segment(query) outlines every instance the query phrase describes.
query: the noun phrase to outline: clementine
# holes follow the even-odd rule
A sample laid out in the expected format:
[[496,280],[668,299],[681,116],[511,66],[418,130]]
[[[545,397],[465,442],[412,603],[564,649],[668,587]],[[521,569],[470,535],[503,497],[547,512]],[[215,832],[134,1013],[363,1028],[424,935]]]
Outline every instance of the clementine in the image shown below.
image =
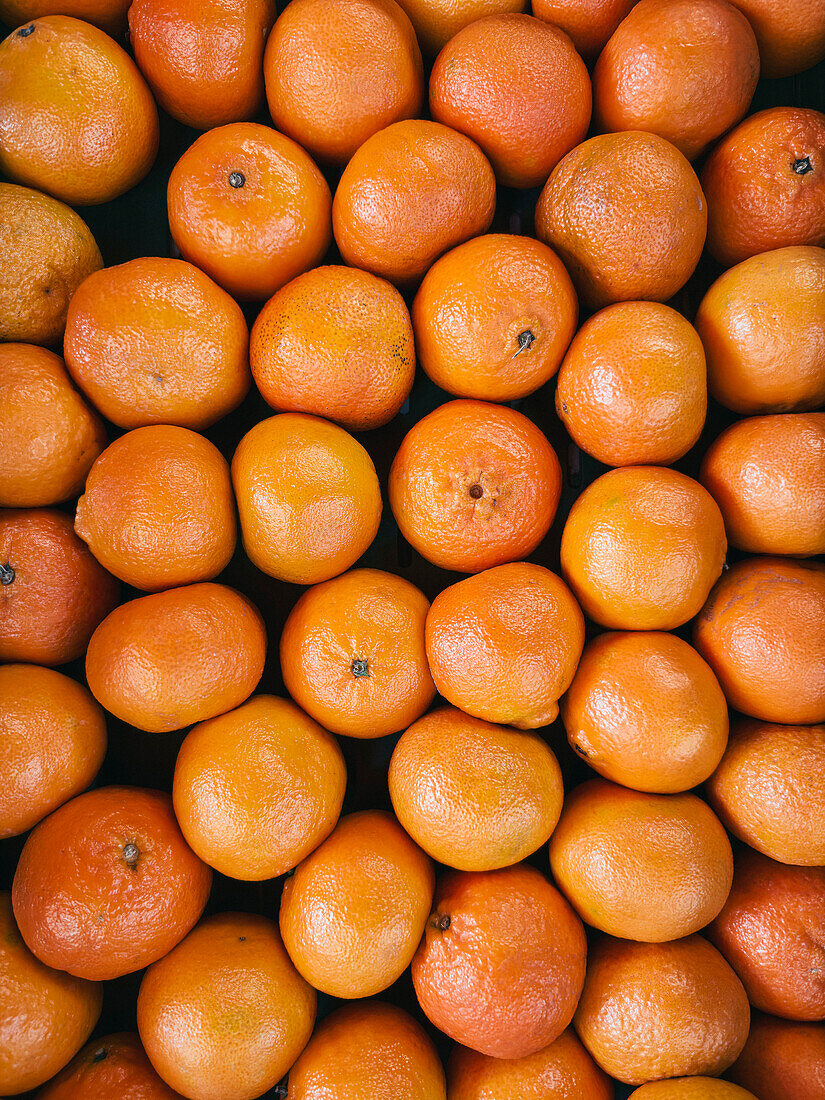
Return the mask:
[[755,1012],[747,1042],[740,1056],[729,1072],[732,1080],[749,1089],[755,1090],[758,1096],[770,1096],[776,1100],[819,1100],[825,1093],[825,1024],[810,1024],[785,1021]]
[[638,0],[532,0],[533,15],[558,27],[569,36],[578,52],[589,62],[596,59],[613,33]]
[[754,31],[759,45],[762,75],[766,77],[779,77],[793,75],[813,66],[825,57],[825,9],[817,2],[787,5],[778,0],[732,0],[748,19]]
[[136,1033],[119,1033],[91,1040],[64,1069],[37,1093],[36,1100],[121,1100],[127,1097],[131,1100],[185,1100],[159,1077],[150,1062]]
[[19,27],[26,22],[44,15],[61,14],[70,15],[96,25],[112,36],[117,36],[125,30],[127,21],[127,10],[132,0],[0,0],[0,20],[12,27]]
[[421,48],[427,55],[435,56],[458,31],[480,18],[493,14],[525,11],[528,7],[529,0],[397,0],[412,22]]
[[630,1100],[758,1100],[753,1094],[734,1084],[714,1078],[693,1076],[648,1083],[635,1090],[631,1095]]

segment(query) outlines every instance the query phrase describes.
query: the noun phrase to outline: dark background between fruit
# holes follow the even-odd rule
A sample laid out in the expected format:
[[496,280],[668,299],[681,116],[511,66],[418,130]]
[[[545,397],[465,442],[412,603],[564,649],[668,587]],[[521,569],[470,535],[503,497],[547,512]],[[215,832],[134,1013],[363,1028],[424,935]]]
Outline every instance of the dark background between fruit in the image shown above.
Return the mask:
[[[160,111],[160,150],[149,176],[121,198],[101,206],[78,208],[95,236],[107,267],[141,256],[179,256],[169,232],[166,214],[166,187],[171,168],[200,133],[178,123]],[[420,587],[429,599],[462,576],[435,567],[419,556],[401,537],[388,504],[386,488],[390,464],[404,436],[414,423],[452,396],[436,387],[419,368],[410,398],[398,416],[384,428],[356,434],[373,459],[381,482],[384,510],[377,538],[357,565],[383,569],[403,576]],[[608,469],[575,447],[554,412],[555,379],[531,396],[509,404],[531,418],[545,433],[558,454],[564,474],[560,506],[549,534],[529,559],[559,573],[559,544],[566,514],[583,487]],[[107,755],[94,785],[125,784],[170,791],[176,756],[187,730],[164,734],[145,733],[107,715],[109,741]],[[244,592],[260,610],[266,622],[269,641],[267,663],[257,692],[285,695],[279,664],[279,640],[284,621],[304,587],[279,582],[256,569],[247,558],[240,544],[229,566],[217,579]],[[343,813],[372,808],[392,809],[387,786],[388,763],[399,735],[369,741],[339,738],[349,774]],[[277,921],[282,878],[247,884],[215,873],[206,914],[234,910],[259,913]],[[803,106],[825,111],[825,62],[798,76],[759,82],[749,113],[773,106]],[[135,1005],[142,971],[105,984],[102,1014],[93,1035],[102,1036],[123,1030],[136,1030]],[[253,425],[274,413],[254,387],[241,406],[205,433],[230,461],[239,440]],[[540,189],[521,191],[499,187],[496,214],[490,231],[534,236],[533,213]],[[595,774],[569,747],[560,720],[541,731],[559,758],[567,790]],[[687,286],[669,303],[692,321],[704,292],[723,269],[705,255]],[[706,425],[698,444],[674,467],[694,477],[708,444],[737,417],[711,400]],[[404,1007],[424,1024],[446,1062],[452,1042],[430,1025],[418,1007],[408,971],[380,997]],[[25,835],[0,842],[0,889],[9,889]],[[318,994],[319,1019],[341,1004],[334,998]],[[65,673],[85,683],[83,660],[61,667]],[[528,861],[549,874],[545,845]],[[260,308],[259,302],[243,306],[250,327]],[[323,262],[341,263],[334,243]],[[333,193],[340,173],[334,170],[325,173]],[[617,1099],[623,1100],[633,1089],[617,1084]],[[123,601],[144,594],[124,586]],[[124,432],[108,423],[110,441]],[[743,556],[735,549],[727,554],[730,562]],[[257,121],[272,124],[265,109]],[[599,631],[588,622],[588,639]],[[265,1094],[268,1099],[282,1094],[276,1088]],[[689,639],[689,626],[675,632]],[[14,29],[0,24],[3,37]],[[74,501],[62,507],[73,514]]]

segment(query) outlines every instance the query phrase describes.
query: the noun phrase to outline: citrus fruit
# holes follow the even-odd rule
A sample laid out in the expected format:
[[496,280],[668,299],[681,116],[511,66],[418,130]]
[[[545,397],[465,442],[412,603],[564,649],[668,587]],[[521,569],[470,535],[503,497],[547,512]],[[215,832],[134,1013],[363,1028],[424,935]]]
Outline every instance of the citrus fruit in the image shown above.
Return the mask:
[[762,75],[769,78],[793,75],[813,66],[825,57],[825,9],[817,2],[788,5],[774,0],[735,0],[735,4],[747,17],[754,31],[759,45]]
[[825,1093],[825,1025],[785,1021],[755,1012],[747,1042],[739,1058],[729,1071],[732,1080],[749,1089],[755,1090],[759,1097],[770,1096],[775,1100],[819,1100]]
[[256,687],[263,670],[266,647],[265,627],[258,611],[246,597],[222,584],[200,583],[145,596],[121,605],[104,620],[92,636],[86,655],[86,674],[90,689],[100,703],[122,721],[151,732],[168,732],[222,714],[242,703]]
[[648,1083],[635,1090],[631,1095],[631,1100],[758,1100],[753,1094],[732,1083],[714,1078],[693,1076]]
[[218,127],[200,136],[183,154],[170,173],[167,195],[170,232],[184,259],[198,266],[237,299],[265,300],[290,280],[320,261],[331,242],[331,196],[328,184],[311,158],[291,139],[257,123],[247,122]]
[[359,568],[308,589],[294,605],[286,621],[280,641],[281,669],[285,687],[300,706],[332,732],[358,738],[375,738],[404,729],[427,709],[436,693],[425,653],[424,628],[429,603],[422,592],[405,579],[379,570]]
[[571,747],[597,772],[609,780],[637,790],[663,794],[683,792],[705,781],[718,765],[728,741],[728,715],[725,697],[711,669],[692,647],[675,635],[659,632],[605,632],[587,644],[573,680],[561,704],[561,714]]
[[312,584],[332,578],[352,566],[370,546],[378,530],[382,510],[381,491],[373,462],[364,447],[343,429],[323,419],[300,414],[286,413],[258,422],[241,440],[232,459],[232,474],[245,550],[252,563],[269,575],[297,584]]
[[536,851],[550,836],[561,812],[563,795],[561,772],[553,752],[539,736],[478,720],[451,707],[442,707],[420,718],[402,735],[391,757],[388,779],[393,808],[406,831],[434,860],[464,871],[485,871],[513,865]]
[[0,664],[0,769],[5,779],[0,794],[0,839],[25,832],[64,802],[78,794],[91,784],[104,758],[107,742],[105,721],[102,711],[82,685],[53,670],[32,665]]
[[268,40],[264,62],[267,100],[275,126],[324,162],[343,166],[369,137],[390,124],[419,115],[424,91],[422,59],[414,31],[405,11],[393,0],[295,0],[281,13]]
[[582,924],[564,898],[537,869],[524,865],[484,872],[446,872],[439,880],[424,936],[412,963],[412,978],[420,1007],[433,1024],[455,1041],[479,1053],[495,1058],[518,1059],[537,1053],[560,1036],[572,1018],[584,981],[586,944]]
[[532,0],[533,15],[558,27],[569,36],[578,52],[588,61],[595,60],[615,30],[638,0]]
[[172,424],[197,429],[209,426],[240,404],[249,387],[248,330],[240,307],[205,274],[187,262],[175,259],[144,257],[91,274],[81,285],[70,302],[64,346],[65,362],[75,382],[109,420],[126,429],[157,423]]
[[61,358],[47,350],[30,344],[0,343],[0,451],[4,455],[0,473],[0,507],[36,507],[56,504],[77,494],[82,488],[90,467],[106,444],[106,432],[102,423],[73,386]]
[[346,785],[346,768],[336,740],[288,700],[260,694],[232,711],[195,726],[185,738],[178,753],[173,786],[174,809],[183,833],[195,853],[213,868],[232,878],[253,881],[277,877],[295,866],[327,837],[338,819]]
[[370,810],[343,816],[329,837],[304,860],[284,883],[280,911],[280,928],[288,953],[300,973],[317,989],[332,996],[348,999],[370,996],[384,990],[398,978],[408,966],[419,943],[430,908],[434,884],[433,864],[388,812]]
[[573,504],[562,535],[561,560],[563,573],[587,616],[609,629],[668,630],[680,626],[700,611],[725,562],[726,542],[722,515],[713,499],[699,483],[674,470],[653,466],[638,466],[608,471],[587,487]]
[[508,13],[488,15],[459,30],[440,51],[432,70],[428,92],[432,117],[474,139],[490,160],[500,184],[524,188],[542,185],[557,162],[585,137],[590,122],[591,92],[588,71],[567,35],[556,27],[526,14]]
[[558,257],[542,243],[526,237],[492,233],[466,242],[438,259],[425,276],[414,301],[412,311],[418,357],[426,373],[439,387],[457,396],[507,402],[533,392],[555,375],[576,328],[578,303],[570,278]]
[[[299,276],[278,291],[262,309],[252,330],[250,350],[253,378],[266,401],[278,411],[310,413],[336,421],[352,432],[380,427],[394,418],[408,397],[414,379],[415,355],[412,326],[405,302],[393,285],[367,272],[340,266],[322,266]],[[318,327],[318,316],[325,317],[324,327]]]
[[536,210],[536,229],[538,237],[557,251],[565,263],[582,300],[590,308],[599,308],[612,302],[643,299],[665,302],[685,284],[696,266],[705,241],[707,216],[706,204],[699,182],[688,161],[672,144],[657,135],[638,131],[593,137],[575,148],[557,164],[541,193]]
[[108,980],[140,969],[166,954],[196,923],[209,897],[212,873],[187,846],[176,821],[170,796],[164,792],[112,785],[92,790],[67,802],[38,825],[27,838],[15,872],[12,894],[15,917],[25,942],[41,961],[82,978]]
[[0,170],[13,181],[42,190],[67,203],[85,205],[109,202],[138,183],[152,167],[158,148],[158,115],[151,93],[133,61],[106,33],[89,23],[65,15],[48,15],[20,27],[0,43]]
[[127,1097],[131,1100],[184,1100],[180,1095],[172,1089],[156,1074],[136,1033],[119,1033],[91,1040],[64,1069],[37,1094],[36,1100],[120,1100]]
[[528,0],[397,0],[412,22],[422,51],[434,57],[457,32],[478,19],[488,15],[510,12],[524,12],[528,6]]
[[0,0],[0,20],[12,27],[19,27],[26,22],[44,15],[59,14],[70,15],[94,24],[115,37],[126,29],[127,11],[131,0]]
[[426,632],[427,657],[438,692],[451,703],[478,718],[527,730],[552,723],[558,715],[558,700],[572,680],[584,643],[584,620],[578,605],[562,579],[540,565],[521,562],[502,565],[471,576],[443,590],[435,599],[427,617]]
[[495,208],[495,180],[491,165],[474,142],[446,126],[428,120],[408,120],[392,124],[371,137],[354,153],[341,176],[332,207],[334,236],[344,261],[400,284],[416,283],[441,254],[489,228]]
[[696,443],[704,425],[707,407],[707,388],[705,354],[695,329],[676,311],[659,302],[617,302],[589,318],[574,337],[559,371],[556,393],[556,412],[577,446],[607,465],[672,464]]
[[316,1009],[316,993],[293,968],[274,923],[261,916],[241,913],[222,913],[205,919],[174,949],[145,973],[137,999],[137,1019],[140,1036],[151,1062],[164,1080],[187,1096],[211,1100],[251,1100],[274,1087],[295,1060],[311,1035]]
[[470,573],[525,557],[539,545],[553,521],[561,490],[561,471],[555,452],[542,432],[526,417],[515,410],[478,401],[455,401],[442,405],[416,423],[406,435],[394,459],[389,478],[389,500],[402,535],[424,557],[441,568]]

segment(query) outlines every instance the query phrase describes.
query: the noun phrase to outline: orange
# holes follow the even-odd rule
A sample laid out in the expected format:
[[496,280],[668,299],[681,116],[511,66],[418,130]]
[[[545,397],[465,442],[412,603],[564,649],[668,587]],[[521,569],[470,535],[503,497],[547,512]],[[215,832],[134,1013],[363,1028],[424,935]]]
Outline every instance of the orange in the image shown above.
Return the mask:
[[196,429],[208,427],[239,405],[249,387],[248,330],[240,307],[205,274],[190,264],[176,259],[144,257],[95,273],[83,282],[70,303],[64,346],[65,362],[74,380],[108,420],[126,429],[157,423],[173,424]]
[[733,724],[727,750],[719,766],[709,780],[707,790],[711,802],[728,830],[755,849],[781,863],[816,866],[825,865],[825,726],[772,725],[755,721],[739,721]]
[[430,109],[433,118],[473,138],[490,159],[500,184],[523,188],[541,186],[559,160],[585,137],[590,122],[591,90],[588,71],[567,35],[556,27],[528,15],[507,13],[480,18],[457,32],[439,53],[432,70],[429,89]]
[[570,745],[594,770],[607,779],[637,790],[665,794],[689,790],[706,780],[721,760],[728,740],[728,715],[725,697],[710,667],[690,645],[670,633],[634,631],[602,634],[587,644],[570,688],[561,703],[562,717]]
[[36,1100],[121,1100],[127,1097],[131,1100],[184,1100],[181,1096],[162,1081],[150,1063],[137,1034],[131,1033],[119,1033],[91,1040],[67,1066],[38,1093]]
[[510,12],[524,12],[528,6],[528,0],[397,0],[412,22],[423,52],[434,57],[457,32],[478,19],[488,15]]
[[131,0],[0,0],[0,20],[12,27],[19,27],[25,22],[43,15],[60,14],[67,14],[94,24],[115,37],[126,29],[127,11]]
[[32,665],[0,664],[0,769],[5,779],[0,792],[0,839],[25,832],[60,805],[84,790],[91,784],[104,758],[107,741],[105,720],[102,711],[82,685],[53,670]]
[[515,410],[478,401],[455,401],[442,405],[416,423],[406,435],[394,459],[389,476],[389,500],[402,536],[424,557],[441,568],[470,573],[525,557],[534,551],[550,528],[557,508],[561,486],[561,471],[555,452],[542,432],[526,417]]
[[82,488],[89,470],[106,443],[106,432],[103,424],[74,388],[61,358],[49,351],[29,344],[0,344],[0,451],[4,455],[0,473],[0,507],[34,507],[53,505],[76,495]]
[[299,1055],[311,1034],[316,1012],[316,995],[291,964],[274,922],[253,914],[223,913],[205,919],[177,947],[148,970],[142,981],[137,1002],[137,1019],[140,1036],[151,1062],[166,1082],[186,1096],[214,1100],[250,1100],[273,1088]]
[[421,120],[400,121],[373,135],[352,156],[341,177],[333,202],[333,232],[343,260],[404,286],[418,281],[441,254],[489,228],[495,209],[495,178],[490,164],[476,144],[463,135],[436,122]]
[[613,1085],[593,1061],[572,1030],[568,1028],[555,1040],[537,1053],[518,1059],[492,1058],[458,1045],[453,1048],[448,1067],[449,1100],[490,1100],[494,1098],[528,1100],[614,1100]]
[[815,110],[777,106],[750,116],[719,142],[702,170],[701,181],[708,202],[708,251],[721,263],[728,267],[759,253],[792,245],[825,245],[825,115]]
[[563,580],[542,566],[521,562],[499,566],[470,577],[443,590],[435,599],[426,621],[427,656],[438,691],[449,702],[480,719],[530,729],[549,724],[559,715],[557,702],[573,678],[584,645],[584,620],[578,605]]
[[358,738],[373,738],[400,731],[420,716],[432,702],[435,691],[425,652],[424,629],[429,603],[421,591],[404,578],[374,569],[357,569],[308,589],[293,606],[284,626],[280,643],[281,670],[285,687],[300,706],[332,732]]
[[615,30],[638,0],[532,0],[533,15],[558,27],[569,36],[578,52],[588,61],[595,60]]
[[747,1040],[750,1014],[744,987],[720,953],[702,937],[695,935],[668,943],[636,943],[604,936],[589,952],[587,977],[574,1021],[579,1037],[600,1066],[615,1079],[632,1085],[683,1075],[717,1075],[730,1066]]
[[655,133],[671,142],[692,161],[744,116],[749,106],[759,78],[760,62],[756,38],[747,19],[728,0],[639,0],[619,26],[600,55],[593,74],[594,112],[598,129],[608,132],[638,130]]
[[[411,320],[404,300],[391,284],[367,272],[340,266],[323,266],[298,277],[276,293],[259,313],[252,331],[250,351],[253,377],[265,400],[278,411],[311,413],[338,422],[352,432],[381,427],[396,416],[409,395],[415,375],[415,353]],[[324,326],[318,326],[318,317],[324,317]]]
[[545,245],[526,237],[492,233],[466,242],[437,260],[426,274],[412,306],[417,352],[423,369],[438,386],[455,395],[494,401],[509,401],[530,394],[554,376],[577,326],[578,303],[570,278],[558,257]]
[[150,592],[214,578],[229,563],[235,547],[236,529],[233,494],[228,464],[216,447],[204,437],[183,427],[153,425],[133,430],[115,440],[94,463],[77,506],[75,529],[101,563],[121,581]]
[[311,158],[294,141],[266,126],[249,122],[218,127],[199,137],[183,154],[170,174],[167,195],[170,233],[184,258],[197,266],[239,300],[261,300],[269,297],[286,283],[321,260],[331,241],[331,196],[328,184]]
[[421,55],[412,25],[402,8],[393,0],[294,0],[281,13],[267,43],[264,65],[267,101],[275,126],[301,144],[312,155],[329,164],[344,165],[367,139],[393,122],[416,117],[420,113],[424,87]]
[[683,155],[669,142],[655,134],[630,132],[592,137],[573,150],[555,167],[541,194],[536,209],[536,230],[538,237],[557,251],[569,270],[583,303],[593,310],[613,302],[642,299],[666,302],[681,289],[695,268],[704,245],[707,219],[706,203],[696,175]]
[[262,66],[265,40],[275,19],[275,0],[235,0],[231,5],[219,0],[134,0],[128,12],[130,41],[137,62],[162,108],[174,118],[188,126],[203,130],[253,117],[263,105],[264,89]]
[[158,149],[158,115],[151,93],[132,59],[105,33],[89,23],[63,15],[49,15],[22,26],[0,43],[0,170],[13,181],[34,187],[75,206],[108,202],[136,185],[150,170]]
[[171,798],[164,792],[112,785],[92,790],[66,803],[38,825],[28,837],[15,872],[12,894],[15,916],[24,940],[41,961],[82,978],[106,981],[139,970],[167,953],[197,921],[209,896],[212,873],[186,845],[174,816]]
[[396,1006],[373,1000],[339,1008],[320,1023],[309,1043],[289,1073],[287,1099],[292,1100],[323,1100],[327,1097],[345,1096],[353,1100],[446,1100],[444,1073],[435,1047],[421,1026],[413,1018]]
[[177,757],[173,788],[175,812],[186,840],[200,858],[226,876],[249,881],[274,878],[291,869],[324,840],[337,823],[346,787],[346,767],[335,739],[290,702],[267,694],[252,698],[233,711],[194,726],[184,740]]
[[703,461],[700,478],[720,506],[730,544],[751,553],[808,556],[825,553],[825,413],[754,417],[740,421],[725,430],[711,445]]
[[45,194],[3,182],[0,186],[0,247],[5,261],[0,276],[0,339],[50,345],[57,343],[63,335],[69,300],[83,279],[104,264],[94,237],[85,222],[69,207]]
[[694,626],[694,644],[713,668],[731,706],[749,716],[771,722],[811,724],[825,722],[825,564],[805,563],[776,558],[750,558],[733,565],[716,584]]
[[819,1100],[825,1093],[825,1024],[795,1023],[756,1013],[746,1045],[740,1057],[729,1072],[733,1080],[750,1089],[757,1090],[757,1096],[769,1096],[774,1100]]
[[312,584],[332,578],[349,568],[366,552],[376,535],[382,511],[381,491],[373,462],[361,444],[340,427],[317,417],[287,413],[258,422],[241,440],[232,459],[232,478],[238,507],[244,547],[250,560],[262,571],[281,580],[302,584]]
[[393,807],[403,827],[434,860],[463,871],[487,871],[515,864],[535,852],[549,838],[561,813],[563,792],[561,772],[554,754],[540,736],[477,720],[451,707],[442,707],[420,718],[401,737],[390,760],[388,780]]
[[280,928],[288,953],[300,973],[317,989],[332,996],[349,999],[376,995],[391,985],[410,964],[424,928],[433,894],[434,876],[431,862],[389,813],[373,810],[345,815],[328,838],[296,868],[294,874],[285,881],[280,905]]
[[488,872],[447,872],[440,878],[423,939],[412,963],[412,977],[419,1004],[433,1024],[457,1042],[481,1054],[496,1058],[517,1059],[533,1055],[558,1038],[570,1022],[584,981],[586,944],[583,927],[568,903],[540,872],[525,864]]
[[658,943],[690,935],[707,925],[719,913],[729,894],[733,873],[733,855],[725,830],[708,806],[693,794],[658,795],[630,790],[598,778],[586,782],[567,794],[559,823],[550,839],[550,862],[555,881],[585,922],[611,935],[630,940]]
[[637,466],[609,471],[586,488],[571,508],[562,536],[561,559],[563,573],[587,616],[609,629],[668,630],[676,628],[699,613],[725,562],[726,542],[722,516],[712,497],[697,482],[674,470],[652,466]]
[[737,7],[745,14],[754,30],[759,45],[762,75],[766,77],[779,77],[795,74],[813,66],[825,57],[825,10],[817,0],[789,5],[777,0],[734,0]]
[[100,1014],[103,994],[101,986],[49,968],[32,955],[21,938],[15,923],[9,894],[4,892],[0,894],[0,1017],[3,1026],[0,1032],[0,1089],[4,1096],[18,1095],[41,1084],[64,1066],[86,1040],[94,1027]]
[[587,320],[573,339],[559,371],[556,393],[556,412],[577,446],[607,465],[671,464],[683,456],[697,442],[705,422],[707,406],[707,376],[704,350],[695,329],[676,311],[659,302],[620,302],[605,308]]
[[685,1100],[758,1100],[752,1093],[726,1081],[708,1077],[684,1077],[646,1084],[635,1090],[631,1095],[631,1100]]
[[119,583],[103,569],[73,532],[71,518],[63,513],[45,509],[0,510],[0,661],[28,662],[47,665],[60,665],[82,656],[97,626],[118,603]]

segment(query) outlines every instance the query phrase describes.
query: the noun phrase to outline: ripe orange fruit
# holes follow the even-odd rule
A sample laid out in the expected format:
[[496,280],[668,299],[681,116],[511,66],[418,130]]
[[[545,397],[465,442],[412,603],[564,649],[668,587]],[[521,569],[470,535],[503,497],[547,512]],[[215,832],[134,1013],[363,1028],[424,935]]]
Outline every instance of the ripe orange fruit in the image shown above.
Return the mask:
[[366,811],[343,816],[329,837],[297,867],[293,875],[285,880],[280,907],[280,929],[289,955],[301,974],[317,989],[332,996],[348,999],[371,996],[389,987],[410,964],[424,928],[433,894],[434,878],[432,864],[391,815],[381,811]]
[[754,1095],[734,1084],[714,1078],[693,1076],[648,1083],[635,1090],[631,1095],[630,1100],[758,1100]]
[[382,510],[381,492],[373,461],[361,444],[341,428],[320,418],[287,413],[258,422],[241,440],[232,459],[232,478],[238,507],[244,547],[253,564],[267,574],[292,583],[313,584],[338,575],[355,563],[371,544],[377,532]]
[[550,840],[550,863],[555,881],[584,921],[590,925],[622,939],[659,943],[687,936],[706,926],[720,911],[730,891],[733,874],[733,857],[726,831],[708,806],[693,794],[658,795],[632,790],[593,778],[567,794],[560,820]]
[[758,253],[793,245],[825,245],[825,115],[815,110],[777,106],[750,116],[719,142],[703,168],[701,178],[708,205],[707,248],[719,262],[728,267]]
[[638,466],[608,471],[586,488],[572,506],[561,538],[561,569],[587,616],[609,629],[668,630],[681,626],[700,611],[725,562],[726,544],[723,520],[715,501],[699,483],[672,469],[652,466]]
[[416,117],[420,112],[424,88],[422,60],[414,30],[404,10],[393,0],[295,0],[281,13],[267,43],[264,65],[268,105],[275,125],[323,162],[344,166],[360,146],[376,132],[400,120]]
[[528,556],[547,534],[555,514],[561,489],[561,472],[557,457],[546,437],[527,417],[512,409],[476,401],[451,401],[419,420],[405,436],[392,464],[389,480],[389,502],[402,535],[421,555],[441,568],[470,573]]
[[21,509],[0,512],[0,660],[53,665],[63,664],[83,655],[93,631],[118,603],[119,584],[95,559],[73,531],[71,518],[63,513],[45,509]]
[[228,465],[218,449],[204,437],[183,427],[154,425],[133,430],[115,440],[94,463],[77,506],[75,529],[101,563],[121,581],[150,592],[214,578],[229,563],[235,547],[236,529],[233,493]]
[[602,634],[587,644],[570,688],[561,703],[562,717],[570,745],[592,768],[607,779],[637,790],[665,794],[689,790],[706,780],[721,760],[728,740],[728,713],[725,697],[710,667],[690,645],[670,633],[634,631]]
[[476,20],[488,15],[512,12],[524,12],[528,6],[528,0],[397,0],[413,24],[422,52],[434,57],[457,32]]
[[[412,326],[405,302],[393,285],[367,272],[341,266],[324,266],[305,273],[278,291],[262,309],[252,330],[250,350],[253,378],[266,401],[278,411],[310,413],[336,421],[352,432],[380,427],[394,418],[408,397],[415,375],[415,354]],[[326,318],[323,328],[318,327],[318,316]]]
[[106,726],[102,711],[82,685],[53,670],[32,665],[7,664],[0,666],[0,769],[5,779],[0,792],[0,839],[24,833],[64,802],[85,790],[92,782],[104,758],[107,743]]
[[577,446],[607,465],[671,464],[684,455],[697,441],[704,425],[707,407],[706,357],[696,330],[678,312],[659,302],[617,302],[589,318],[574,337],[559,371],[556,393],[556,412]]
[[800,245],[753,256],[722,274],[707,292],[697,312],[696,326],[706,351],[710,392],[721,404],[742,414],[796,412],[811,410],[825,404],[825,249]]
[[530,238],[492,233],[466,242],[437,260],[425,276],[414,302],[412,311],[418,357],[426,373],[441,388],[458,396],[506,402],[530,394],[554,376],[577,326],[578,304],[571,280],[559,258],[543,244]]
[[275,0],[236,0],[230,6],[220,0],[134,0],[128,12],[130,42],[137,62],[162,108],[174,118],[187,125],[202,130],[250,118],[258,112],[264,101],[263,60],[264,44],[275,18]]
[[435,1047],[423,1029],[413,1018],[396,1006],[374,1000],[340,1007],[320,1023],[309,1043],[289,1072],[288,1100],[319,1100],[327,1096],[344,1096],[352,1100],[446,1100],[444,1072]]
[[25,942],[41,961],[82,978],[106,981],[139,970],[167,953],[196,923],[209,897],[212,873],[187,846],[174,816],[171,798],[164,792],[112,785],[92,790],[63,805],[36,827],[25,842],[15,873],[12,892],[15,917]]
[[286,688],[299,705],[332,732],[358,738],[373,738],[397,732],[416,720],[432,702],[435,691],[425,652],[424,629],[429,603],[423,593],[407,580],[380,570],[358,569],[308,589],[293,606],[284,626],[280,643],[281,672]]
[[473,138],[490,159],[500,184],[524,188],[542,185],[557,162],[586,136],[591,113],[591,91],[588,71],[567,35],[556,27],[526,14],[493,14],[469,24],[454,35],[439,54],[432,69],[429,92],[430,110],[433,118]]
[[818,1100],[825,1089],[825,1025],[789,1022],[755,1012],[747,1043],[739,1058],[729,1071],[731,1078],[748,1089],[756,1090],[758,1096],[770,1096],[778,1100]]
[[4,269],[0,278],[0,340],[49,345],[57,343],[63,335],[69,300],[83,279],[104,264],[94,237],[85,222],[68,206],[40,192],[8,183],[0,183],[0,246],[4,259]]
[[12,27],[19,27],[24,23],[38,17],[57,13],[70,15],[96,25],[111,35],[116,36],[125,30],[127,11],[131,0],[0,0],[0,20]]
[[759,78],[760,60],[755,36],[747,19],[728,0],[640,0],[626,16],[600,55],[593,74],[594,111],[598,128],[608,132],[636,130],[649,131],[669,140],[691,161],[742,118],[749,106]]
[[711,802],[728,830],[755,849],[781,863],[816,866],[825,865],[825,726],[770,725],[762,722],[742,720],[733,724],[727,750],[720,764],[708,782],[707,791]]
[[36,1100],[119,1100],[128,1096],[132,1100],[184,1100],[180,1095],[172,1089],[156,1074],[136,1033],[119,1033],[91,1040],[65,1068],[38,1093]]
[[334,236],[344,261],[403,285],[417,282],[441,254],[489,228],[495,209],[495,178],[489,162],[475,143],[445,125],[425,120],[406,120],[394,124],[368,138],[347,163],[335,194],[332,211]]
[[594,310],[615,301],[640,300],[668,301],[684,285],[696,266],[705,241],[707,216],[706,204],[699,182],[688,161],[672,144],[654,134],[631,132],[593,137],[568,153],[553,171],[540,196],[536,211],[536,230],[538,237],[557,251],[565,263],[583,302]]
[[158,114],[150,92],[134,62],[107,34],[87,22],[62,15],[47,15],[17,29],[0,44],[0,170],[13,181],[34,187],[73,205],[97,204],[116,198],[139,182],[150,170],[158,149]]
[[252,1099],[273,1088],[296,1059],[311,1035],[316,1009],[316,994],[294,969],[273,922],[259,915],[223,912],[205,919],[174,949],[145,973],[136,1002],[139,1034],[151,1061],[164,1080],[188,1097]]
[[0,453],[4,454],[0,474],[0,507],[36,507],[52,505],[76,495],[82,488],[89,470],[106,443],[106,432],[103,424],[74,388],[61,358],[46,349],[27,344],[0,343]]
[[596,59],[615,30],[638,0],[532,0],[533,15],[558,27],[570,37],[576,49],[588,62]]
[[171,171],[167,192],[170,232],[184,259],[195,264],[237,299],[264,300],[296,276],[321,261],[331,241],[331,196],[328,184],[311,158],[294,141],[266,126],[250,122],[220,126],[202,135],[184,153]]
[[759,45],[762,77],[777,77],[792,75],[814,66],[825,57],[825,10],[817,2],[787,5],[775,0],[735,0],[736,6],[745,14],[754,30]]
[[412,963],[412,978],[420,1006],[433,1024],[455,1041],[479,1053],[496,1058],[519,1059],[536,1053],[558,1038],[570,1022],[584,981],[586,943],[582,924],[562,896],[537,869],[523,864],[499,870],[475,873],[448,872],[440,878],[423,939]]
[[558,700],[573,678],[584,645],[584,620],[578,605],[562,579],[540,565],[518,562],[483,571],[443,590],[436,598],[427,617],[426,630],[427,657],[438,692],[451,703],[478,718],[527,730],[552,723],[558,715]]
[[3,1022],[0,1038],[0,1089],[5,1096],[17,1095],[41,1084],[64,1066],[86,1040],[101,1014],[102,986],[54,970],[44,965],[26,947],[15,924],[10,896],[4,891],[0,895],[0,1018]]
[[576,1032],[595,1060],[611,1076],[630,1085],[685,1075],[716,1075],[728,1068],[739,1054],[747,1038],[750,1014],[746,993],[739,979],[720,953],[702,937],[695,935],[668,943],[636,943],[604,936],[589,952],[587,976],[575,1018]]
[[289,701],[267,694],[252,698],[233,711],[194,726],[184,740],[177,757],[173,788],[174,809],[185,838],[198,856],[221,873],[232,878],[253,881],[277,877],[295,866],[327,837],[337,823],[346,787],[346,767],[336,740]]
[[714,670],[731,706],[745,714],[770,722],[811,724],[825,722],[825,565],[765,557],[748,559],[735,564],[719,579],[694,625],[694,643]]

